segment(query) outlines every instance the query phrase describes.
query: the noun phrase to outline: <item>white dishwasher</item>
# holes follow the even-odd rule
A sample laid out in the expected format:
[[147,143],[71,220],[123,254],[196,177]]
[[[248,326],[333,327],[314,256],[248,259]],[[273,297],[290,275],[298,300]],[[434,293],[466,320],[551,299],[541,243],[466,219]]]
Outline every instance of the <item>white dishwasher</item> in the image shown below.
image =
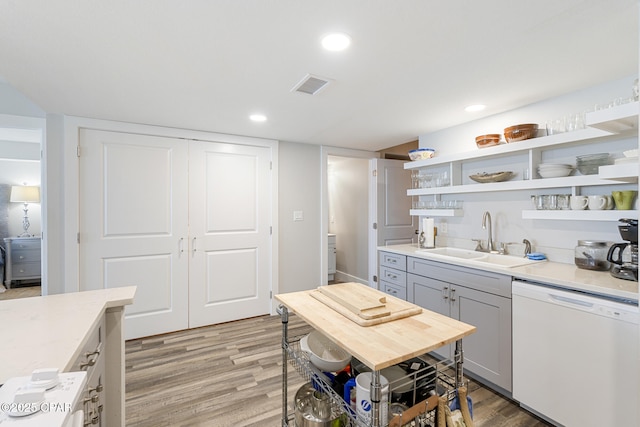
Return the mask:
[[526,408],[557,424],[568,427],[579,426],[639,426],[638,404],[639,400],[639,352],[638,302],[613,300],[603,297],[520,281],[512,281],[513,383],[513,398]]

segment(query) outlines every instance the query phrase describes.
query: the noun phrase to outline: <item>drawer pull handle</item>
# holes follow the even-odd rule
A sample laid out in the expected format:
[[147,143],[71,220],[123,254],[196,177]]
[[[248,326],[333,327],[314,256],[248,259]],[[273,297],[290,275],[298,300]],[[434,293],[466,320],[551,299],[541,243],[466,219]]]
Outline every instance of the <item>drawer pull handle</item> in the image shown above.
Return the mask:
[[397,279],[397,275],[391,274],[389,274],[388,272],[387,277],[393,279]]
[[101,344],[103,343],[99,343],[96,348],[93,352],[86,352],[85,354],[85,358],[90,358],[91,356],[98,355],[101,353]]
[[451,289],[451,301],[454,302],[456,301],[455,294],[455,289]]
[[96,358],[89,359],[86,363],[81,363],[80,366],[80,370],[86,370],[90,367],[95,365],[97,360],[97,356]]
[[94,392],[96,393],[100,393],[102,392],[104,388],[102,384],[98,384],[95,388],[90,388],[88,389],[88,393],[90,394]]
[[396,294],[397,294],[397,291],[393,289],[389,288],[387,288],[387,293]]
[[442,293],[443,299],[446,300],[449,298],[448,293],[449,295],[448,290],[449,289],[446,285],[444,288],[443,286]]

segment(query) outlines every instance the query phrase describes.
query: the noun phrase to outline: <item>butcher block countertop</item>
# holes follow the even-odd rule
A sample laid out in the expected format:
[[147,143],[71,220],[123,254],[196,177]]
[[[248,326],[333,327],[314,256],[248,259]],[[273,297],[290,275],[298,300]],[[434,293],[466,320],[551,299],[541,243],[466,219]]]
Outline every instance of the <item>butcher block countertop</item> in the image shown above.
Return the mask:
[[[331,308],[311,295],[315,290],[275,295],[275,298],[291,312],[296,314],[311,326],[324,334],[366,365],[373,370],[380,370],[431,351],[465,337],[475,332],[475,327],[428,310],[423,309],[420,314],[370,326],[361,326]],[[390,298],[387,294],[377,291],[382,296]]]

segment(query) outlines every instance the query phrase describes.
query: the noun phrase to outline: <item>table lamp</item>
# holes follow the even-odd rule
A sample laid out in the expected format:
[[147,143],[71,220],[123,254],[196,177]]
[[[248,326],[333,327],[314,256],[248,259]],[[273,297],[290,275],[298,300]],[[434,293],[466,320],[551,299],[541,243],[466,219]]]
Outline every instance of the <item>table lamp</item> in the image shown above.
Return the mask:
[[24,203],[23,212],[24,212],[23,223],[23,233],[17,237],[33,237],[28,232],[30,225],[28,217],[28,203],[40,203],[40,188],[37,186],[25,186],[12,186],[10,198],[10,202],[17,202]]

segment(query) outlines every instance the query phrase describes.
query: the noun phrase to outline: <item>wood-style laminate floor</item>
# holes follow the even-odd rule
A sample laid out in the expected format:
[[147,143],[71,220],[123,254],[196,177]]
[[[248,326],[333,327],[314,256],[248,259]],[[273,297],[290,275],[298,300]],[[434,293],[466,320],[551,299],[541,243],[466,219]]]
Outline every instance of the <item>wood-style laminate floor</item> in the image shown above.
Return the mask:
[[[158,336],[126,341],[126,423],[127,427],[200,426],[215,427],[240,426],[281,427],[282,383],[281,323],[279,316],[265,316]],[[513,402],[472,381],[469,390],[474,403],[474,423],[476,427],[539,427],[548,426]],[[295,316],[290,316],[289,335],[294,336],[309,332],[311,328]],[[290,400],[304,381],[290,366],[288,387]]]
[[13,299],[24,298],[32,297],[41,295],[41,286],[37,285],[38,286],[24,286],[14,287],[10,289],[7,289],[0,293],[0,301]]

